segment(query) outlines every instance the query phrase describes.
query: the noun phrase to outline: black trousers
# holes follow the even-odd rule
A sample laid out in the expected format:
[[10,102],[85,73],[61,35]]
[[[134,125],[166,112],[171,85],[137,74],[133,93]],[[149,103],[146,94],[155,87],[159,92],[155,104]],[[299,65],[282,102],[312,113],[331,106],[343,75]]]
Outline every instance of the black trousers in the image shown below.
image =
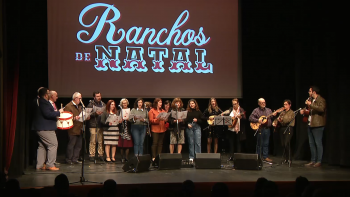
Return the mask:
[[153,140],[152,145],[152,158],[156,158],[155,157],[162,152],[163,143],[164,141],[165,132],[162,133],[158,133],[152,132],[152,136]]
[[68,163],[73,162],[77,162],[80,154],[80,151],[82,147],[82,135],[68,135],[69,139],[68,146],[67,144],[66,157],[66,162]]
[[[289,127],[288,130],[287,127],[280,127],[279,132],[280,136],[281,144],[283,148],[283,152],[284,158],[282,159],[288,160],[291,153],[290,144],[291,139],[293,135],[294,129],[293,127]],[[287,131],[285,133],[283,132],[287,129]],[[291,160],[292,160],[291,156],[290,159]]]
[[232,157],[234,154],[235,147],[237,148],[236,153],[240,153],[241,151],[241,147],[240,138],[241,132],[236,133],[236,132],[228,130],[227,133],[227,138],[229,142],[230,154]]

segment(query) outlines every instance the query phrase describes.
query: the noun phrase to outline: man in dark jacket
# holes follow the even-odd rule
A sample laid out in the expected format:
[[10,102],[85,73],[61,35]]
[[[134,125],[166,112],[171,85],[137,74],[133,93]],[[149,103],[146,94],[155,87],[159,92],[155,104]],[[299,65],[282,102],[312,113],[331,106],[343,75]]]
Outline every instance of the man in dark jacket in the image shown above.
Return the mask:
[[93,93],[94,100],[89,103],[87,107],[88,108],[95,108],[94,113],[91,113],[89,123],[90,136],[89,153],[89,157],[91,161],[95,161],[94,160],[96,149],[96,140],[98,143],[98,157],[103,159],[103,153],[104,155],[103,148],[103,130],[100,124],[101,118],[101,114],[102,114],[105,107],[106,106],[104,102],[102,102],[101,93],[97,91]]
[[[34,115],[32,125],[32,130],[36,131],[39,137],[39,144],[37,154],[37,164],[36,168],[44,170],[58,170],[60,169],[55,167],[54,163],[56,160],[58,143],[55,131],[57,128],[56,124],[57,118],[63,110],[55,111],[53,107],[48,100],[48,94],[49,92],[47,88],[41,88],[39,91],[39,97],[37,101],[37,105],[34,110]],[[42,165],[46,162],[46,166]]]
[[[308,123],[308,134],[309,142],[311,153],[311,159],[310,163],[309,163],[304,166],[315,167],[320,167],[322,159],[323,151],[323,147],[322,142],[324,127],[326,123],[326,102],[324,98],[319,95],[320,90],[317,86],[312,86],[309,90],[309,94],[312,98],[312,101],[308,100],[304,103],[310,107]],[[301,110],[299,113],[304,114],[304,110]]]

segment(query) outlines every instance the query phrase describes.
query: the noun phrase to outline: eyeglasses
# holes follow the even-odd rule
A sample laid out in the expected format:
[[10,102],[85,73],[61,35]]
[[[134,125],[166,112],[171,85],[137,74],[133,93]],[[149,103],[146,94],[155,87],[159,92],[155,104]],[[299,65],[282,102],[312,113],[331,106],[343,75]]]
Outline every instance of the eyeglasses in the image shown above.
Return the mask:
[[233,103],[233,105],[237,105],[239,103]]
[[267,102],[260,102],[260,104],[265,104]]

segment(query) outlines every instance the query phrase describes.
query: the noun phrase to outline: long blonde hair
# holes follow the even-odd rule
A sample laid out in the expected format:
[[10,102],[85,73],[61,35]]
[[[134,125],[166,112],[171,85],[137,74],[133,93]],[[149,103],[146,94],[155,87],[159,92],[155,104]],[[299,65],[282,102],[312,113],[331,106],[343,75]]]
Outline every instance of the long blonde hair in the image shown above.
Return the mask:
[[212,113],[211,101],[214,100],[215,100],[216,105],[214,109],[215,109],[216,112],[220,111],[219,110],[218,104],[216,99],[213,97],[211,99],[210,97],[208,108],[209,113]]

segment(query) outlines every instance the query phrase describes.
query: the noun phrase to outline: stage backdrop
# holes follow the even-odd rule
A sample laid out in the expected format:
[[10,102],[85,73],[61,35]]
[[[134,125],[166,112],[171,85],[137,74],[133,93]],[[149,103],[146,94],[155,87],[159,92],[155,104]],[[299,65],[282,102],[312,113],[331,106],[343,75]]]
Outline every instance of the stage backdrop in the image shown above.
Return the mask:
[[239,63],[238,20],[238,0],[181,0],[175,1],[153,0],[136,0],[120,1],[106,0],[102,1],[90,0],[62,0],[58,1],[48,1],[48,58],[49,88],[58,91],[62,97],[70,96],[76,91],[90,95],[92,91],[98,90],[106,97],[178,97],[187,98],[191,97],[202,98],[210,97],[225,98],[242,97],[241,82],[241,71]]

